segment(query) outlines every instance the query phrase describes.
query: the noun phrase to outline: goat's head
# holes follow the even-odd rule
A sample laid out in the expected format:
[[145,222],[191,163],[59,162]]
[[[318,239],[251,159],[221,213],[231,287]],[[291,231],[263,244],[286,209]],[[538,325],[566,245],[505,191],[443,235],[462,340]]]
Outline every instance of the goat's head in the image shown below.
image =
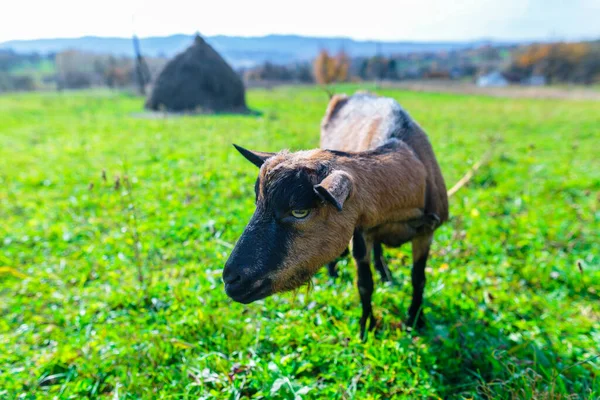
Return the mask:
[[294,289],[309,281],[312,275],[323,265],[341,254],[351,239],[358,213],[352,205],[353,179],[349,173],[336,169],[335,155],[328,151],[316,150],[296,152],[265,153],[251,151],[235,146],[244,157],[261,169],[255,185],[256,208],[252,217],[226,263],[223,273],[226,293],[234,300],[246,304],[266,297],[274,293]]

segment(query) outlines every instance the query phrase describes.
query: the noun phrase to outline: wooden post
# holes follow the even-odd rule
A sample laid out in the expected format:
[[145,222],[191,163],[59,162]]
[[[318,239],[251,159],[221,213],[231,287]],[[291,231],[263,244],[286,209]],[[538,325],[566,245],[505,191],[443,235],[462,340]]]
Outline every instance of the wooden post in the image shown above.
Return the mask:
[[148,67],[141,53],[139,42],[139,40],[135,34],[133,36],[133,43],[135,55],[136,72],[139,88],[140,93],[145,96],[146,94],[146,86],[150,81],[150,72]]

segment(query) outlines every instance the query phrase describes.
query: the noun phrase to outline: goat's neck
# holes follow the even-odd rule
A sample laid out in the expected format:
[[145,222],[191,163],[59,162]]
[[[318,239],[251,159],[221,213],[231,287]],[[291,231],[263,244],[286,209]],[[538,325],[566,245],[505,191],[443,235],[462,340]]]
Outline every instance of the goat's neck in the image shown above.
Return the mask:
[[348,206],[352,208],[357,218],[357,226],[368,228],[390,222],[406,221],[422,216],[425,201],[426,173],[424,166],[410,150],[404,149],[383,154],[342,159],[338,166],[353,177],[353,191],[348,201]]

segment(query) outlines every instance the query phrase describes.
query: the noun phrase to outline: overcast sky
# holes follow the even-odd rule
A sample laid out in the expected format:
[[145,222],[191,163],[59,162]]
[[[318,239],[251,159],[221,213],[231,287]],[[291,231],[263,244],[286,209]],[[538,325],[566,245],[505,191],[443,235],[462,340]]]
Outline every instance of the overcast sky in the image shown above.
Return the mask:
[[140,36],[162,36],[180,33],[190,34],[198,31],[204,35],[225,35],[258,36],[269,34],[296,34],[314,36],[343,36],[358,39],[430,41],[468,40],[485,38],[518,40],[523,39],[576,39],[600,37],[600,0],[391,0],[334,1],[330,0],[242,0],[238,1],[216,0],[94,0],[5,0],[0,3],[0,42],[16,39],[75,37],[87,35],[129,37],[134,30]]

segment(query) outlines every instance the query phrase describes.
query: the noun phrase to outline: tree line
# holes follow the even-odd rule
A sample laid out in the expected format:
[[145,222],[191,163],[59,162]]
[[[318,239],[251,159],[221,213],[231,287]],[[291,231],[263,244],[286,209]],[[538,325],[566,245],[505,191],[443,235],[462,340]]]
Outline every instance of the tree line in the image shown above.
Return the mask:
[[542,76],[549,84],[564,83],[589,84],[600,83],[600,41],[573,43],[551,43],[497,47],[487,45],[472,49],[404,54],[389,56],[377,55],[370,57],[360,57],[352,58],[342,50],[333,55],[322,49],[312,63],[312,76],[308,76],[309,66],[293,66],[294,71],[303,70],[302,80],[286,66],[268,67],[268,64],[247,70],[244,76],[251,80],[271,80],[314,82],[320,84],[327,84],[335,82],[386,80],[433,79],[473,80],[478,76],[494,71],[500,71],[511,83],[524,83],[534,76]]
[[[444,79],[473,81],[477,76],[493,71],[500,71],[509,82],[523,83],[532,77],[543,77],[549,84],[564,83],[589,84],[600,83],[600,40],[575,43],[542,43],[523,46],[494,46],[486,45],[475,48],[447,51],[401,54],[386,56],[379,54],[369,57],[352,57],[342,49],[334,54],[322,49],[313,61],[282,65],[268,62],[238,71],[247,82],[287,82],[328,84],[338,82],[385,80]],[[48,55],[30,54],[18,54],[9,50],[0,50],[0,91],[51,89],[76,89],[101,86],[112,88],[134,87],[137,82],[134,58],[88,53],[70,50]],[[156,77],[166,62],[166,58],[146,58],[152,77]]]
[[544,76],[549,83],[567,83],[590,84],[600,82],[600,41],[593,42],[567,43],[558,43],[536,44],[520,48],[514,53],[513,61],[507,72],[519,78],[523,78],[533,75]]

